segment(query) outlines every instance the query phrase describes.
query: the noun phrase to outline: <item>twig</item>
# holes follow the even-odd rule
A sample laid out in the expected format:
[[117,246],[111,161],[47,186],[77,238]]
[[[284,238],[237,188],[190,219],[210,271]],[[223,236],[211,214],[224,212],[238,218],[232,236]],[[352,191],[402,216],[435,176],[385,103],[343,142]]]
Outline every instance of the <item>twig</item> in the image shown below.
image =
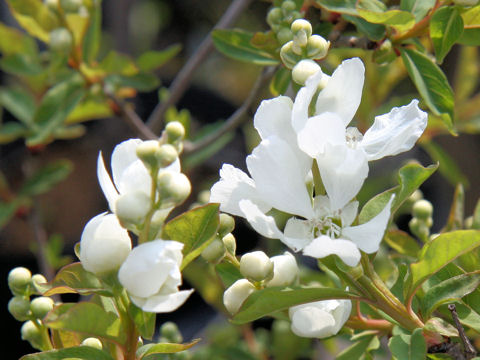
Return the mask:
[[277,67],[266,67],[262,72],[257,79],[251,91],[243,103],[225,122],[218,130],[195,143],[187,142],[184,143],[184,154],[187,154],[198,151],[209,145],[226,133],[235,129],[243,122],[244,116],[248,111],[252,103],[256,98],[263,87],[270,79],[273,75]]
[[455,304],[450,304],[449,303],[448,308],[452,315],[453,321],[454,319],[455,327],[457,328],[460,338],[465,350],[465,356],[467,360],[471,359],[475,357],[477,353],[476,350],[471,343],[465,333],[464,329],[459,320]]
[[[168,108],[177,102],[185,92],[196,69],[206,58],[214,48],[213,42],[209,33],[194,53],[179,72],[169,88],[169,97],[162,102],[158,103],[149,118],[147,124],[154,133],[158,133],[161,129],[164,115]],[[252,0],[234,0],[214,28],[219,29],[230,27],[250,4]]]
[[374,49],[377,45],[377,43],[365,37],[347,36],[342,35],[335,38],[332,42],[331,48],[358,48],[368,50]]

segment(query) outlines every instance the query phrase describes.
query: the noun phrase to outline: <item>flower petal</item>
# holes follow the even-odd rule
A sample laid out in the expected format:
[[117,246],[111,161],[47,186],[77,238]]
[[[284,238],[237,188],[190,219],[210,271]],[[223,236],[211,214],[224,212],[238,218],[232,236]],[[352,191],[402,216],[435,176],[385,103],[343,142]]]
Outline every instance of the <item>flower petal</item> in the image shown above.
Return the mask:
[[306,181],[307,171],[300,166],[294,153],[286,142],[275,136],[271,136],[260,143],[247,158],[247,166],[251,175],[255,182],[258,192],[266,202],[276,209],[292,214],[300,215],[307,218],[313,217],[313,210],[305,181]]
[[359,58],[354,58],[343,61],[341,65],[335,70],[324,89],[320,93],[317,99],[316,106],[316,114],[320,114],[324,112],[332,112],[338,114],[343,121],[346,127],[355,114],[361,101],[364,79],[365,68],[362,62]]
[[391,207],[394,197],[392,195],[388,203],[380,213],[366,223],[357,226],[342,228],[342,236],[350,240],[357,245],[359,249],[369,254],[378,251],[380,243],[382,239],[390,217]]
[[239,207],[242,213],[241,216],[245,217],[252,227],[260,234],[265,237],[275,239],[283,239],[283,234],[278,228],[273,217],[265,215],[259,208],[259,207],[250,200],[244,199],[239,202]]
[[389,113],[376,117],[374,123],[364,135],[361,146],[366,153],[368,160],[375,160],[410,150],[426,128],[428,117],[427,113],[418,108],[418,100],[414,99],[411,103],[405,106],[393,108]]
[[[138,298],[131,296],[132,301],[143,310],[147,312],[161,313],[165,313],[174,311],[184,303],[194,290],[193,289],[189,290],[184,290],[165,295],[157,295],[151,296],[146,299]],[[140,300],[138,304],[135,300]]]
[[351,225],[357,216],[359,203],[358,201],[352,201],[346,205],[340,210],[340,214],[342,223],[342,227],[345,227]]
[[300,337],[315,338],[323,338],[331,336],[335,334],[334,330],[336,325],[334,317],[330,313],[310,304],[306,304],[294,307],[289,310],[291,322],[291,329],[293,333]]
[[135,161],[139,160],[136,154],[136,149],[139,144],[143,141],[139,139],[130,139],[123,142],[116,146],[112,154],[111,163],[112,170],[113,180],[119,191],[122,192],[119,186],[119,182],[125,169],[131,165]]
[[211,189],[210,202],[220,203],[220,210],[234,215],[244,217],[244,213],[239,209],[239,202],[243,199],[249,199],[253,202],[258,205],[262,213],[269,211],[271,207],[262,200],[256,189],[254,181],[245,173],[229,164],[224,164],[220,171],[220,180],[214,184]]
[[270,136],[275,135],[284,140],[290,143],[289,139],[296,141],[293,135],[291,121],[292,106],[293,106],[292,100],[286,96],[278,96],[276,98],[262,101],[254,116],[254,126],[263,140]]
[[312,226],[307,221],[299,219],[292,217],[287,222],[284,231],[284,236],[285,236],[282,240],[285,244],[295,251],[300,251],[313,240]]
[[309,256],[316,258],[322,258],[333,254],[339,256],[342,261],[349,266],[356,266],[360,260],[361,255],[355,243],[351,241],[342,239],[332,239],[326,235],[322,235],[315,239],[303,249],[303,254]]
[[131,163],[128,167],[124,169],[121,175],[116,178],[115,183],[121,195],[122,194],[130,192],[135,192],[139,191],[145,193],[149,198],[151,195],[151,176],[149,172],[145,166],[142,161],[137,159],[137,160]]
[[333,330],[334,330],[334,334],[338,333],[350,316],[351,311],[352,307],[352,304],[350,300],[334,300],[339,303],[336,309],[333,310],[332,314],[335,319],[336,323],[336,324]]
[[301,130],[305,125],[308,119],[309,115],[309,107],[313,97],[318,88],[318,86],[322,80],[325,75],[319,70],[315,75],[310,76],[306,83],[306,85],[300,89],[296,96],[292,111],[292,125],[296,132]]
[[362,186],[364,181],[368,174],[368,164],[365,153],[360,149],[354,149],[350,148],[345,145],[339,145],[333,146],[328,143],[325,147],[325,152],[317,157],[317,162],[322,180],[331,203],[331,210],[334,211],[342,208],[356,196]]
[[99,183],[109,205],[110,211],[114,212],[115,207],[115,203],[119,196],[119,195],[106,169],[102,154],[100,151],[97,162],[97,175]]

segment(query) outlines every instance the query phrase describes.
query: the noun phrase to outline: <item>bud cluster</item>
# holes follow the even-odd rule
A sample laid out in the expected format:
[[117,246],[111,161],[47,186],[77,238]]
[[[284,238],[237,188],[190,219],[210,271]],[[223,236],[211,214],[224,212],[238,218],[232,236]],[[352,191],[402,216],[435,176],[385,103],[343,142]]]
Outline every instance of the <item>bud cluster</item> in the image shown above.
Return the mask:
[[275,33],[278,40],[280,44],[283,44],[293,39],[293,35],[290,26],[293,21],[302,17],[301,13],[297,9],[295,2],[290,0],[285,0],[279,7],[274,7],[268,12],[267,17],[267,22]]
[[219,228],[215,237],[213,241],[202,251],[201,255],[205,260],[210,262],[214,264],[217,264],[221,262],[226,255],[234,257],[236,252],[236,241],[234,235],[230,232],[232,232],[235,226],[235,222],[232,216],[225,214],[220,214]]
[[424,242],[428,241],[430,234],[430,229],[433,224],[432,213],[433,215],[433,206],[429,201],[424,199],[420,199],[413,204],[412,211],[412,218],[409,223],[409,227],[411,232],[421,240]]

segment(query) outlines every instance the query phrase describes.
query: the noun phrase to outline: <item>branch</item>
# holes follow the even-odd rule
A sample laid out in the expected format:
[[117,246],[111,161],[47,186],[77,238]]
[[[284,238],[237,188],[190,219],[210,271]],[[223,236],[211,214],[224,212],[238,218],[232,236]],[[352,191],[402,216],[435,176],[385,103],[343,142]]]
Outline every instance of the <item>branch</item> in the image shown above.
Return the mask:
[[187,154],[201,150],[214,142],[222,136],[238,127],[244,121],[244,117],[250,108],[252,104],[266,83],[270,80],[277,68],[275,67],[266,67],[258,77],[251,91],[241,106],[226,120],[224,124],[213,133],[206,136],[200,140],[194,143],[188,142],[184,142],[184,154]]
[[[210,32],[177,75],[169,88],[169,95],[167,99],[162,102],[158,103],[149,118],[147,124],[154,133],[158,133],[161,129],[164,115],[168,108],[178,102],[187,88],[196,69],[207,57],[214,49],[212,38]],[[214,28],[219,29],[230,27],[250,4],[252,0],[234,0]]]
[[465,350],[465,357],[467,360],[472,359],[476,356],[477,353],[476,350],[471,343],[465,333],[465,331],[459,320],[455,304],[449,304],[447,309],[451,312],[454,323],[456,328],[457,328],[460,338]]

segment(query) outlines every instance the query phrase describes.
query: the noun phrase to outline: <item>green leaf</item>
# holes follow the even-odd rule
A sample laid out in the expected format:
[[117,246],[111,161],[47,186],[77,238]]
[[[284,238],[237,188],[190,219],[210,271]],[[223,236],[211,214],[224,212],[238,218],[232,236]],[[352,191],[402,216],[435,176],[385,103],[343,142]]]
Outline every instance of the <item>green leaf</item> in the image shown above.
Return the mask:
[[373,0],[341,0],[343,1],[335,0],[314,0],[317,4],[331,12],[337,12],[343,14],[354,15],[358,15],[357,8],[360,8],[379,12],[383,11],[387,8],[381,1]]
[[38,49],[35,40],[28,36],[24,33],[15,28],[9,27],[1,23],[0,24],[0,51],[3,55],[22,54],[34,57],[38,56]]
[[411,264],[412,282],[410,288],[411,291],[415,291],[424,281],[460,256],[480,246],[480,231],[470,230],[461,230],[442,234],[428,243],[424,245],[418,262]]
[[458,333],[457,329],[447,322],[441,318],[436,317],[432,317],[426,322],[424,327],[424,331],[432,332],[433,333],[437,333],[444,336],[451,337],[458,337]]
[[124,344],[126,340],[126,332],[122,325],[120,320],[117,315],[111,312],[107,312],[99,305],[89,302],[82,302],[75,304],[63,304],[53,309],[44,320],[45,325],[51,329],[72,331],[88,336],[111,340],[119,344]]
[[450,278],[430,288],[426,293],[422,300],[422,307],[425,318],[429,318],[433,311],[442,304],[460,299],[464,296],[474,291],[480,284],[480,274],[476,273],[467,273]]
[[221,262],[221,263],[215,266],[218,275],[222,281],[223,284],[225,288],[227,288],[231,286],[234,282],[240,279],[244,278],[241,274],[239,269],[235,266],[232,264],[228,262]]
[[461,15],[464,25],[466,29],[471,29],[480,28],[480,5],[476,5],[478,6],[471,7],[465,11],[462,12]]
[[17,53],[18,54],[7,55],[0,59],[0,68],[4,71],[13,75],[16,75],[21,77],[26,76],[32,76],[39,75],[43,70],[38,58],[23,54]]
[[130,303],[128,311],[130,316],[134,321],[136,326],[139,331],[141,336],[146,339],[152,339],[155,331],[155,326],[156,314],[151,312],[145,312],[141,309],[132,303]]
[[362,18],[350,15],[343,15],[344,18],[355,25],[358,31],[366,35],[369,39],[374,41],[378,41],[384,38],[386,29],[384,25],[371,23]]
[[230,30],[218,29],[212,32],[212,39],[217,49],[218,50],[225,55],[234,59],[251,63],[264,66],[271,65],[277,65],[280,61],[275,58],[269,53],[261,49],[255,47],[251,44],[251,40],[254,34],[241,30],[237,29]]
[[69,115],[66,120],[66,124],[72,124],[86,121],[96,119],[108,118],[113,116],[113,112],[107,101],[101,102],[90,100],[86,100],[78,104]]
[[301,288],[289,289],[273,287],[256,291],[249,296],[232,320],[233,324],[242,324],[253,321],[262,317],[270,315],[278,311],[285,310],[293,306],[310,302],[332,299],[355,299],[359,297],[356,294],[335,288]]
[[160,86],[160,82],[158,78],[154,74],[144,73],[139,73],[130,76],[118,75],[112,75],[107,78],[106,82],[115,84],[115,86],[122,87],[130,87],[142,92],[148,92],[152,91],[156,89]]
[[401,0],[400,5],[400,9],[402,10],[411,12],[415,17],[416,23],[422,19],[426,16],[430,9],[432,9],[435,4],[435,0]]
[[148,344],[143,346],[138,349],[136,354],[139,359],[142,359],[147,356],[153,354],[168,354],[180,352],[188,349],[192,347],[200,341],[200,339],[195,339],[189,343],[181,344],[174,343],[170,343]]
[[65,179],[70,174],[73,169],[72,163],[68,160],[58,160],[47,165],[36,172],[25,182],[19,192],[20,195],[29,196],[36,196],[47,192],[57,184]]
[[32,95],[28,92],[22,89],[18,88],[0,88],[0,104],[14,116],[19,120],[25,124],[28,125],[32,123],[35,110],[35,101]]
[[439,163],[439,172],[449,181],[451,185],[455,185],[461,183],[467,185],[468,183],[468,178],[463,174],[461,170],[458,166],[456,161],[439,145],[432,140],[422,143],[421,147],[426,151],[433,161]]
[[4,202],[2,200],[0,203],[0,228],[1,228],[9,222],[11,218],[15,215],[15,213],[23,204],[22,205],[22,200],[18,198],[17,198],[12,201],[8,202]]
[[94,294],[96,293],[105,296],[112,296],[112,293],[104,287],[100,281],[94,274],[89,272],[84,269],[80,262],[75,262],[77,263],[69,264],[61,269],[50,283],[51,289],[44,293],[45,296],[50,296],[54,294],[76,293],[83,295]]
[[396,195],[391,208],[391,213],[394,214],[402,204],[413,192],[419,188],[421,184],[425,181],[435,172],[439,165],[431,165],[427,167],[424,167],[417,163],[412,162],[404,166],[399,170],[398,177],[399,185],[382,193],[377,195],[366,203],[362,209],[359,216],[359,222],[364,223],[376,216],[386,205],[393,193]]
[[96,58],[100,47],[101,35],[101,25],[102,15],[101,0],[97,1],[91,1],[89,9],[88,7],[90,21],[84,37],[82,53],[83,59],[87,64],[91,64]]
[[26,135],[27,129],[21,124],[17,122],[8,122],[6,123],[0,123],[0,144],[5,144],[16,140]]
[[478,200],[474,210],[473,217],[472,229],[480,230],[480,200]]
[[393,336],[389,341],[389,348],[396,359],[401,360],[425,360],[427,353],[427,346],[424,338],[422,332],[422,328],[417,328],[419,329],[415,329],[412,335],[401,334]]
[[385,241],[389,246],[400,254],[410,256],[416,258],[419,251],[420,251],[420,247],[415,239],[406,233],[400,230],[390,230],[385,235]]
[[181,49],[181,45],[177,44],[171,46],[161,51],[148,51],[142,54],[137,60],[137,65],[141,71],[150,72],[157,69],[163,65],[174,57],[179,53]]
[[471,28],[465,28],[462,35],[458,41],[460,44],[468,46],[479,46],[480,44],[480,28],[475,28],[469,29]]
[[439,67],[434,63],[424,54],[412,49],[401,49],[401,54],[402,58],[410,77],[424,100],[432,112],[436,115],[441,116],[443,121],[451,133],[453,130],[454,108],[454,103],[453,92],[445,75]]
[[364,359],[364,357],[368,351],[375,349],[379,347],[380,343],[376,334],[371,336],[365,336],[360,339],[360,341],[356,342],[338,354],[335,358],[335,360],[343,360],[360,359]]
[[430,37],[434,47],[437,60],[438,63],[442,63],[444,58],[463,33],[463,21],[458,10],[454,7],[445,6],[447,7],[442,7],[435,12],[432,17],[430,23]]
[[277,96],[285,94],[291,81],[291,71],[284,67],[280,67],[276,72],[273,77],[270,83],[269,89],[273,96]]
[[203,250],[215,236],[219,225],[219,204],[207,204],[207,205],[195,208],[173,219],[165,225],[163,232],[169,239],[178,241],[184,244],[183,252],[184,256],[181,268],[183,269],[190,262],[200,255]]
[[46,93],[37,109],[34,118],[37,129],[35,134],[27,140],[27,145],[31,146],[45,143],[51,140],[52,133],[64,122],[67,117],[82,99],[86,92],[83,79],[78,76],[72,76],[67,79],[57,84]]
[[377,24],[381,24],[392,27],[399,32],[404,32],[408,30],[413,27],[415,23],[415,19],[413,15],[409,12],[404,11],[400,10],[391,10],[383,12],[377,12],[360,9],[358,9],[358,13],[362,18],[371,23]]
[[114,360],[109,354],[104,351],[92,347],[86,346],[76,346],[67,348],[59,349],[26,355],[20,358],[20,360],[56,360],[71,359],[94,360]]
[[119,53],[115,51],[110,51],[100,64],[100,68],[109,74],[118,74],[128,76],[134,75],[138,73],[138,69],[133,61],[129,56]]
[[446,225],[441,231],[444,232],[463,229],[464,219],[464,209],[465,195],[463,187],[460,183],[456,187],[453,197],[452,203]]
[[479,59],[478,49],[474,47],[462,46],[459,50],[459,54],[457,62],[454,80],[455,100],[457,107],[467,101],[475,92],[480,74],[480,68],[477,66]]

